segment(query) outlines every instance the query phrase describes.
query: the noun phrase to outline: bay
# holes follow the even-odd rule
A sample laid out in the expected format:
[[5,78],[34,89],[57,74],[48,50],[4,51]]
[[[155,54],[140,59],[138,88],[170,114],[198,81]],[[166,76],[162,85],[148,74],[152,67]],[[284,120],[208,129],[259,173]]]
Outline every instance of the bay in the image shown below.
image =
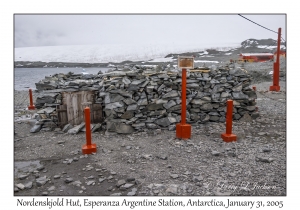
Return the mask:
[[[74,74],[81,74],[83,68],[14,68],[14,89],[17,90],[28,90],[30,87],[32,90],[36,90],[35,82],[36,83],[45,78],[45,76],[50,76],[55,74],[62,73],[66,74],[69,72],[74,72]],[[87,73],[93,74],[97,74],[100,70],[104,73],[105,72],[111,68],[84,68]]]

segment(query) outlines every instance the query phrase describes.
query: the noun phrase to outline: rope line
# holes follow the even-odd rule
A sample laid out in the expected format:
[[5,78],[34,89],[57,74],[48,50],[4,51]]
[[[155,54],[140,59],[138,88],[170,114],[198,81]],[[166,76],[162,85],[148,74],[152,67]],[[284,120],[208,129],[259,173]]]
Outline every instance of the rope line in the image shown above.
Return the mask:
[[[277,34],[279,33],[275,31],[265,27],[249,19],[245,17],[240,14],[238,14],[238,15],[247,20],[265,29],[273,32]],[[285,43],[285,40],[281,37],[282,41],[283,39]]]

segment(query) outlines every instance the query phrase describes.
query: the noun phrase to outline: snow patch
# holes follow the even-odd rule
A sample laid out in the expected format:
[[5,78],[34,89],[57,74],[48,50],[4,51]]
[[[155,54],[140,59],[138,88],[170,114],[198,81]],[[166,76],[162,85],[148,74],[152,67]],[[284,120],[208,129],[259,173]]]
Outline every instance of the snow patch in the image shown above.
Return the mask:
[[170,57],[166,58],[158,58],[147,61],[150,62],[172,62],[177,59],[173,59],[173,56],[172,58]]
[[198,63],[220,63],[218,61],[214,61],[204,60],[196,60],[193,62]]

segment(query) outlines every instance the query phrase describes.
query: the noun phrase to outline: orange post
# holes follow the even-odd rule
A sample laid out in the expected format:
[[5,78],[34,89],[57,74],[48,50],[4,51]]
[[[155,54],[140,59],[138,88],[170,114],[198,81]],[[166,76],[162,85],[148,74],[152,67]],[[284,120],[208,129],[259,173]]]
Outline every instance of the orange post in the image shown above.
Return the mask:
[[279,28],[278,31],[278,37],[277,50],[276,61],[277,62],[273,63],[273,86],[270,86],[270,91],[276,91],[276,92],[280,91],[279,81],[279,77],[280,61],[280,51],[281,35],[281,28]]
[[232,100],[228,100],[227,103],[227,107],[226,124],[226,133],[222,133],[221,136],[223,140],[223,141],[228,142],[236,141],[237,140],[237,136],[233,134],[232,133],[232,120],[233,106],[233,102]]
[[181,97],[182,95],[181,106],[181,123],[176,124],[176,137],[182,139],[187,139],[191,138],[191,125],[187,124],[186,123],[186,69],[182,69],[182,92]]
[[88,107],[87,106],[84,110],[85,114],[85,118],[86,134],[86,144],[82,146],[82,153],[85,154],[89,154],[97,152],[97,148],[96,144],[92,144],[91,141],[91,134],[90,117],[90,108]]
[[30,104],[28,107],[28,110],[34,110],[35,109],[35,105],[34,107],[33,102],[32,91],[30,88],[29,90]]

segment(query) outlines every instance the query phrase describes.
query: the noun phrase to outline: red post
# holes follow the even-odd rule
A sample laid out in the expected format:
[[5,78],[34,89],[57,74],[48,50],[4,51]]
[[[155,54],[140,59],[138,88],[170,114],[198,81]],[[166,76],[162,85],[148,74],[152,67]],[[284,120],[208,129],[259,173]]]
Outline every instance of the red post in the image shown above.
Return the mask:
[[187,139],[191,138],[191,125],[187,124],[186,123],[186,69],[182,69],[182,92],[181,97],[182,95],[181,106],[181,123],[176,124],[176,137],[182,139]]
[[278,31],[278,37],[277,50],[276,61],[273,65],[273,86],[270,86],[270,91],[276,91],[276,92],[280,91],[279,81],[279,77],[280,61],[280,51],[281,35],[281,28],[279,28]]
[[85,118],[86,134],[86,144],[82,146],[82,153],[85,154],[89,154],[97,152],[97,148],[96,144],[92,144],[91,141],[91,134],[90,117],[90,108],[88,107],[87,106],[84,110],[85,114]]
[[182,124],[186,124],[186,69],[182,69],[182,92],[181,97],[182,95],[181,106],[182,104],[181,109],[181,122]]
[[227,107],[226,124],[226,133],[222,133],[221,136],[223,140],[223,141],[228,142],[236,141],[237,140],[237,136],[233,134],[232,133],[232,120],[233,106],[233,102],[232,100],[228,100],[227,103]]
[[255,92],[256,90],[256,86],[254,86],[252,87]]
[[28,110],[34,110],[35,109],[35,105],[34,107],[33,102],[32,91],[30,88],[29,90],[30,104],[28,107]]

